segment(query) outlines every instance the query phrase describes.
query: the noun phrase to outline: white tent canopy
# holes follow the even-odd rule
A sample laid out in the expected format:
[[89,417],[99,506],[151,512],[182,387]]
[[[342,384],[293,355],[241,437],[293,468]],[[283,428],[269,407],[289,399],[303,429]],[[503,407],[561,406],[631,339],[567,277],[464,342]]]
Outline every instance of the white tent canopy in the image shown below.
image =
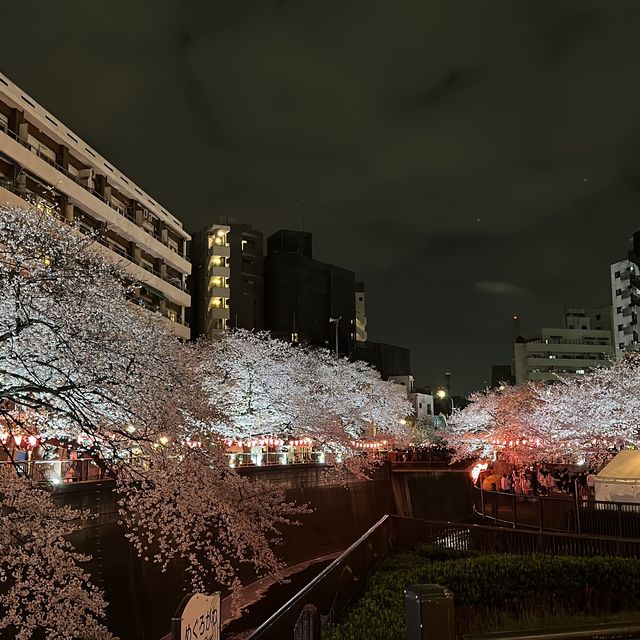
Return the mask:
[[595,477],[595,494],[596,500],[601,501],[627,502],[640,503],[640,450],[621,450]]

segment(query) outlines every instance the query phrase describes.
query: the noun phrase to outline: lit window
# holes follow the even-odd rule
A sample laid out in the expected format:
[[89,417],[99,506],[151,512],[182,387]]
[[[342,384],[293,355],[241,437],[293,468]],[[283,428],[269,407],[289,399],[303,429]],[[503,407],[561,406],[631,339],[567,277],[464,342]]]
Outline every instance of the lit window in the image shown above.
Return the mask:
[[585,372],[585,370],[583,369],[577,369],[576,372],[576,374],[584,374]]

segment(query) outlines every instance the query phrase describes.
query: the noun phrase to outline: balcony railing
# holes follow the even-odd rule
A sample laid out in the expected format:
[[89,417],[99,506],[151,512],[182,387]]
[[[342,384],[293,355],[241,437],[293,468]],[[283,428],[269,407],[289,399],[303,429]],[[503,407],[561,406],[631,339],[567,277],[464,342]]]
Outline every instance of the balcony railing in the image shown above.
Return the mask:
[[165,246],[185,260],[190,262],[190,258],[185,254],[180,253],[173,247],[166,242],[162,240],[160,235],[155,231],[151,231],[137,224],[135,216],[129,211],[113,203],[97,191],[89,186],[77,181],[77,177],[70,172],[38,148],[33,146],[27,141],[21,139],[17,133],[10,129],[4,123],[0,122],[0,130],[33,153],[35,155],[46,162],[58,171],[80,186],[120,215],[134,223],[149,235],[155,238]]

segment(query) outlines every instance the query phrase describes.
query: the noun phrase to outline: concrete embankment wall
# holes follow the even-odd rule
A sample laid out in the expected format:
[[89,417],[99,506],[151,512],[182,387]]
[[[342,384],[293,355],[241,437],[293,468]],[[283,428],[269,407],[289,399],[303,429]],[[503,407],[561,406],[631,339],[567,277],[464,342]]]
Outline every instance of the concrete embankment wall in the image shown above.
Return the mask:
[[472,485],[468,469],[451,469],[444,466],[439,469],[435,468],[427,470],[397,468],[391,474],[392,492],[396,514],[420,519],[459,522],[469,521],[472,516]]
[[[80,508],[89,508],[99,515],[92,526],[85,528],[75,541],[79,549],[94,556],[88,567],[96,584],[105,590],[109,602],[108,627],[123,640],[157,640],[169,631],[171,618],[184,593],[183,567],[176,561],[165,574],[155,564],[140,560],[131,545],[125,540],[123,528],[118,525],[113,485],[108,482],[62,486],[57,494],[58,502]],[[247,472],[283,485],[288,500],[309,504],[314,512],[300,517],[301,525],[288,527],[283,531],[283,541],[278,553],[288,566],[346,548],[383,515],[394,512],[388,467],[381,469],[372,480],[337,483],[326,476],[321,467],[302,465],[298,467],[257,469]],[[245,581],[251,581],[251,574],[245,574]]]
[[[301,525],[284,528],[279,554],[287,565],[293,565],[346,548],[386,513],[436,520],[463,521],[471,517],[471,483],[467,472],[444,470],[394,472],[386,465],[378,471],[372,480],[339,483],[331,479],[321,467],[314,465],[256,468],[242,472],[278,483],[285,489],[287,499],[309,504],[313,512],[300,517]],[[108,627],[123,640],[158,640],[169,631],[171,618],[184,593],[184,565],[174,562],[166,573],[162,573],[157,565],[138,558],[132,546],[125,540],[123,527],[117,524],[116,499],[111,482],[62,485],[57,492],[58,502],[78,508],[89,508],[99,515],[91,526],[85,528],[75,541],[79,549],[94,556],[88,567],[96,584],[104,589],[109,602]],[[249,572],[240,574],[245,584],[255,579]]]

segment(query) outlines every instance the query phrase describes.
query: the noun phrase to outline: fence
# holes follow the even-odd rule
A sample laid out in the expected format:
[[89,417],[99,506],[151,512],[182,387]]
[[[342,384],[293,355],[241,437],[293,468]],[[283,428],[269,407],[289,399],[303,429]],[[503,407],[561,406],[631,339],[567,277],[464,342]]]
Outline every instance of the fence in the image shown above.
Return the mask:
[[93,459],[70,459],[66,460],[40,460],[9,462],[4,464],[13,464],[20,475],[31,479],[37,482],[49,482],[55,485],[65,483],[95,481],[104,480],[104,470],[98,466]]
[[489,520],[496,524],[506,524],[516,527],[534,528],[543,531],[553,531],[623,537],[640,539],[640,504],[577,499],[569,496],[525,496],[508,493],[481,490],[474,486],[474,502],[475,510],[485,521]]

